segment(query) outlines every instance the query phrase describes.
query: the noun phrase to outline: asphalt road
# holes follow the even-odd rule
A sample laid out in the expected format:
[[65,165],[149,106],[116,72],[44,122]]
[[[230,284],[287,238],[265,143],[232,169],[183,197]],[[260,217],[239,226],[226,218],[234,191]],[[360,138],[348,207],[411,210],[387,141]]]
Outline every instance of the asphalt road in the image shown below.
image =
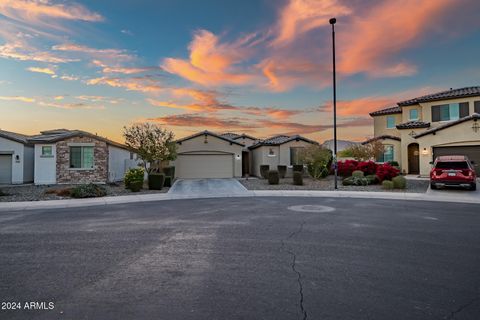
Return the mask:
[[[360,199],[293,198],[223,198],[215,199],[181,200],[83,208],[0,213],[0,300],[4,302],[20,302],[20,310],[0,311],[0,319],[206,319],[210,320],[251,319],[480,319],[480,205]],[[293,211],[288,208],[300,205],[323,205],[318,212]],[[54,305],[52,310],[25,310],[25,302],[38,302],[37,308]]]

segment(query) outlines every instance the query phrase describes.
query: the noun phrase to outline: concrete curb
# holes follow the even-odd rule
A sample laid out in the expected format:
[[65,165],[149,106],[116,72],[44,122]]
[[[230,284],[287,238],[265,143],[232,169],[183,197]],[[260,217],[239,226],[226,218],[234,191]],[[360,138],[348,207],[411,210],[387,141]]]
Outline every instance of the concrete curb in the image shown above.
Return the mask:
[[347,191],[323,191],[289,190],[282,191],[272,190],[250,190],[242,193],[206,195],[202,194],[193,194],[184,196],[172,195],[167,193],[159,194],[130,195],[124,196],[115,196],[99,198],[58,200],[33,201],[0,203],[0,212],[11,211],[21,211],[39,209],[46,209],[69,208],[97,206],[158,201],[188,199],[204,199],[234,197],[315,197],[346,198],[360,198],[415,201],[424,201],[447,202],[480,204],[480,198],[439,195],[430,195],[423,193],[379,192]]

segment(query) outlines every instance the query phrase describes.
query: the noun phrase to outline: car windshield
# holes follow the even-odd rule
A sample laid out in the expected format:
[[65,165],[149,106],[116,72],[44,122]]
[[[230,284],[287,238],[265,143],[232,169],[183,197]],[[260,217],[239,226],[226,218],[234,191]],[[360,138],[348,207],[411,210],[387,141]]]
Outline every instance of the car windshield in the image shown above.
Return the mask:
[[447,162],[437,162],[436,166],[434,167],[437,169],[469,169],[468,163],[465,161],[451,161]]

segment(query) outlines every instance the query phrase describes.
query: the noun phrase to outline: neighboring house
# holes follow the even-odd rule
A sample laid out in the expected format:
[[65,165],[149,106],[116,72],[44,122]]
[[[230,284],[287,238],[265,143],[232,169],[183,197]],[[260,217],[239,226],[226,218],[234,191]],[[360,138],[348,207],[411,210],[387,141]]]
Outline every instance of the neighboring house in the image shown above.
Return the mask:
[[380,140],[385,147],[385,151],[379,161],[398,161],[403,170],[411,174],[428,175],[431,167],[430,162],[440,155],[465,155],[476,163],[477,173],[480,168],[480,111],[480,86],[448,90],[400,102],[395,106],[370,113],[374,120],[374,137],[367,141]]
[[28,141],[34,145],[34,184],[69,184],[92,183],[105,183],[123,180],[126,170],[136,166],[136,155],[126,146],[88,132],[77,130],[58,129],[40,132],[42,134],[29,137]]
[[33,145],[29,143],[28,139],[29,137],[25,135],[2,130],[0,130],[0,184],[19,184],[33,182],[34,175],[33,172],[34,150]]
[[283,135],[279,135],[267,139],[258,141],[248,148],[250,150],[252,162],[252,167],[251,175],[260,176],[260,165],[269,165],[272,170],[276,170],[278,165],[287,165],[287,175],[292,174],[292,164],[299,164],[299,155],[301,150],[312,145],[319,145],[318,142],[314,141],[298,135],[291,136]]

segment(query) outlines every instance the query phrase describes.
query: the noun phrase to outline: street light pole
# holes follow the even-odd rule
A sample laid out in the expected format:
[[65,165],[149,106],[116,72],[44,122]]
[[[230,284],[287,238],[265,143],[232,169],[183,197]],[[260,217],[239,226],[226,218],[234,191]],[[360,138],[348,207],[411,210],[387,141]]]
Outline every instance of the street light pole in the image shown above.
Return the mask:
[[334,135],[334,152],[333,157],[335,182],[334,183],[334,189],[337,190],[338,188],[337,182],[338,176],[337,150],[337,136],[336,113],[336,72],[335,49],[335,28],[334,26],[336,22],[336,18],[332,18],[328,21],[332,26],[332,42],[333,64],[333,119],[334,125],[333,123]]

